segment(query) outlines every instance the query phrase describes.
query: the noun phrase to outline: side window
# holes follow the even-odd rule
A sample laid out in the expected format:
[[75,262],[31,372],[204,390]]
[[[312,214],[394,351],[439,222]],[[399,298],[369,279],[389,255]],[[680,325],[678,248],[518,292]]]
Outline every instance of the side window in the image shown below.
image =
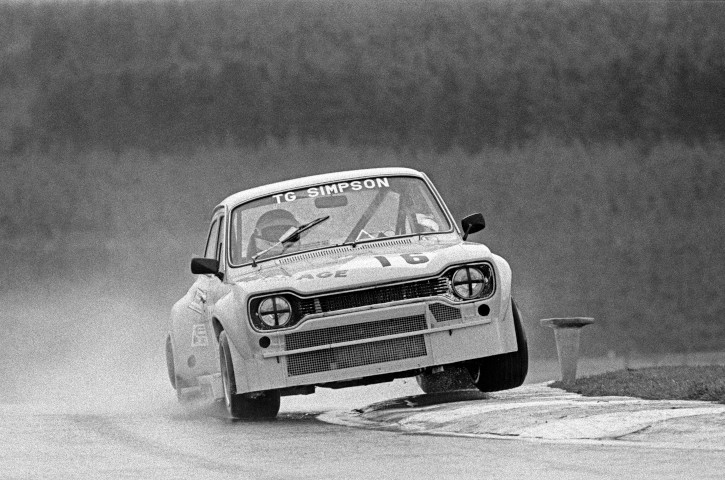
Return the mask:
[[220,263],[220,267],[222,266],[224,259],[223,250],[224,236],[225,222],[225,218],[221,216],[219,223],[219,227],[217,236],[217,240],[214,259],[215,257]]
[[204,257],[207,258],[216,258],[217,245],[218,241],[219,233],[219,220],[217,217],[212,223],[209,233],[205,250]]

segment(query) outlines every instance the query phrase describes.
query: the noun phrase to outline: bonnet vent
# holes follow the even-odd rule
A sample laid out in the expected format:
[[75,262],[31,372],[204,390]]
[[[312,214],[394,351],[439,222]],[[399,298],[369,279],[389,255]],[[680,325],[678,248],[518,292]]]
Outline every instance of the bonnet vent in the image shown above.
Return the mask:
[[360,244],[355,248],[366,249],[383,247],[409,244],[413,241],[409,238],[398,239],[385,241],[370,242]]
[[340,254],[348,252],[352,250],[352,246],[345,246],[328,249],[319,250],[292,256],[283,258],[278,262],[281,264],[296,262],[302,260],[317,258],[327,256]]

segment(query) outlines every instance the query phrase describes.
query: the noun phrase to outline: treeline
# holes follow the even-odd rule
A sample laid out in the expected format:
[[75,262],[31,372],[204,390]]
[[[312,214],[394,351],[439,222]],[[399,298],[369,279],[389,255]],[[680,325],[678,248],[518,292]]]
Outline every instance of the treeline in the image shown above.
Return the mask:
[[358,145],[410,146],[441,151],[457,146],[470,153],[488,146],[512,147],[544,135],[570,141],[597,142],[635,140],[652,145],[663,139],[686,141],[721,140],[725,137],[725,8],[718,2],[534,2],[324,1],[141,1],[127,2],[2,3],[0,11],[0,149],[17,152],[61,144],[77,149],[103,147],[118,151],[131,147],[163,151],[202,145],[252,146],[292,138]]

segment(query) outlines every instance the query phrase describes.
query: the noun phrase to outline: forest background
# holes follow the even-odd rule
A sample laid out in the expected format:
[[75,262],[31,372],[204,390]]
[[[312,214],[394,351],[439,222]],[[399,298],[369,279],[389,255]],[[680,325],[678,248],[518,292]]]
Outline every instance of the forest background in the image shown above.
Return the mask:
[[1,359],[67,358],[69,345],[90,344],[110,335],[132,356],[162,350],[169,309],[193,282],[188,260],[201,252],[211,208],[229,193],[273,181],[336,170],[393,165],[408,166],[428,172],[458,219],[477,210],[484,213],[489,227],[474,237],[508,260],[514,271],[514,293],[522,309],[534,357],[555,355],[551,333],[538,326],[540,317],[590,315],[598,322],[586,332],[583,348],[589,355],[725,350],[724,150],[725,146],[725,3],[705,2],[324,1],[137,1],[124,2],[0,3],[0,245],[0,299],[4,304]]

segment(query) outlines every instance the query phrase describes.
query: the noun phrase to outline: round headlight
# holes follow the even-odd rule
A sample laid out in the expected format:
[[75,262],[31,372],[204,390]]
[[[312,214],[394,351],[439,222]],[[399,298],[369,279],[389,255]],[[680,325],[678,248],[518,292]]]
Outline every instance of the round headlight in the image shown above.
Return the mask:
[[271,297],[262,301],[259,305],[257,312],[260,319],[267,325],[271,327],[281,327],[285,325],[290,321],[292,315],[291,304],[283,297]]
[[452,285],[454,292],[459,298],[466,299],[472,299],[478,297],[483,290],[485,281],[483,273],[478,268],[472,267],[464,267],[455,271],[452,277]]

